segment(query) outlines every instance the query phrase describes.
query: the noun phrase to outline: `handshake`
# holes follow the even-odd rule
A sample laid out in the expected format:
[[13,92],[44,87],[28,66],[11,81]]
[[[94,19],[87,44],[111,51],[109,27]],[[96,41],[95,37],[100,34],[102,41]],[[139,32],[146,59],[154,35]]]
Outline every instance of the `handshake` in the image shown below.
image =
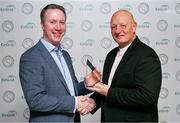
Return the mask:
[[[107,96],[108,90],[109,90],[109,86],[104,84],[103,83],[101,79],[101,75],[100,72],[95,69],[93,70],[92,70],[89,74],[85,76],[84,81],[85,79],[85,84],[86,88],[92,91],[97,92],[102,95]],[[83,96],[78,96],[77,99],[78,99],[77,110],[81,115],[84,115],[89,113],[93,111],[92,110],[96,107],[95,101],[91,98]]]
[[[76,111],[77,110],[81,115],[84,115],[90,113],[96,106],[95,101],[91,98],[84,96],[78,96],[77,98],[78,102]],[[85,85],[87,89],[91,90],[90,87],[93,88],[94,85],[99,82],[103,82],[101,80],[100,73],[100,71],[99,73],[96,69],[94,70],[90,73],[87,75],[86,74],[85,81]]]
[[79,96],[77,97],[78,103],[77,104],[76,111],[80,113],[81,115],[85,115],[91,112],[96,106],[96,105],[93,99],[85,96]]

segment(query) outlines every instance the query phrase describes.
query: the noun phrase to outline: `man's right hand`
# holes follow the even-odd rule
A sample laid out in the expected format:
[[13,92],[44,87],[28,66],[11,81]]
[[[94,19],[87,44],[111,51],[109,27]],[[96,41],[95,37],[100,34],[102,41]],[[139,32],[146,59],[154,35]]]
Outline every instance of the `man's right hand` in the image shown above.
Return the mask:
[[77,107],[77,111],[82,115],[84,115],[91,112],[95,107],[95,103],[94,100],[88,97],[82,96],[78,96],[77,99],[78,100]]

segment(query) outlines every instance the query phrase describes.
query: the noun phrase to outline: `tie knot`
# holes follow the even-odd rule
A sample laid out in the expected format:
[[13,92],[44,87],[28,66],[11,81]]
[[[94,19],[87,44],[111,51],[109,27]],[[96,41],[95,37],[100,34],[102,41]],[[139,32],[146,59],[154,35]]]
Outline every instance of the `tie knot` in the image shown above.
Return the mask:
[[53,50],[58,56],[62,56],[62,50],[61,52],[60,48],[54,48]]
[[55,48],[53,49],[55,52],[59,52],[59,48]]

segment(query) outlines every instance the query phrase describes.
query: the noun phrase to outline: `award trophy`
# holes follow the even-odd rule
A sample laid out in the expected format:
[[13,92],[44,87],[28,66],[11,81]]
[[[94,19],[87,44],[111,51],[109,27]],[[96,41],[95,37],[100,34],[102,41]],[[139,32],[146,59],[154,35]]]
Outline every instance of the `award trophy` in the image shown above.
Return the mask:
[[87,58],[87,63],[86,61],[87,66],[91,69],[91,71],[90,75],[92,79],[91,82],[87,83],[88,88],[89,87],[93,87],[96,83],[101,82],[102,82],[100,73],[99,73],[89,60]]

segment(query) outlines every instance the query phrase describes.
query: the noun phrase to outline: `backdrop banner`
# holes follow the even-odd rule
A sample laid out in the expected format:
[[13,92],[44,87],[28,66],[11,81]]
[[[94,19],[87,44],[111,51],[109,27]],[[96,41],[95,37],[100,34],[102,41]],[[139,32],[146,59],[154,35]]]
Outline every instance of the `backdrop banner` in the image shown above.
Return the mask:
[[[29,118],[29,110],[23,94],[19,78],[19,62],[21,54],[37,43],[42,36],[42,32],[40,22],[40,12],[43,7],[50,3],[56,3],[62,5],[66,8],[67,16],[67,31],[62,41],[65,48],[71,55],[76,74],[79,81],[83,80],[84,76],[91,70],[85,65],[87,58],[102,72],[105,58],[108,52],[112,49],[117,46],[112,37],[111,38],[110,25],[110,20],[113,13],[122,8],[127,9],[133,13],[136,21],[138,22],[137,34],[142,41],[154,49],[157,53],[160,59],[162,68],[162,85],[158,104],[159,118],[160,122],[166,123],[167,122],[180,122],[180,42],[180,0],[29,0],[0,0],[0,122],[27,122]],[[100,122],[100,109],[93,115],[89,114],[85,116],[81,116],[82,122]]]

